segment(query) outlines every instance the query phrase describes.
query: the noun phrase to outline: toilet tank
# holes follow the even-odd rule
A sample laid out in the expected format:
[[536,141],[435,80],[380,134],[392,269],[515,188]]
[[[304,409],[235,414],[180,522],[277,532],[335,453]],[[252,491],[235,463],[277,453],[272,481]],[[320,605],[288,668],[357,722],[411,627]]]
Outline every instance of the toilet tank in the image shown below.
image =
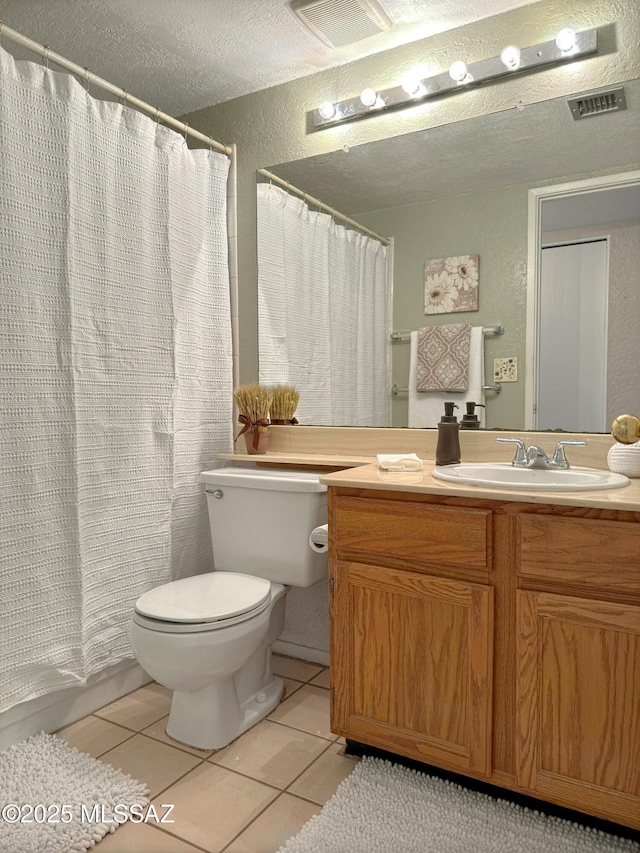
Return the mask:
[[199,477],[205,486],[215,565],[217,571],[242,572],[287,585],[307,587],[327,576],[327,554],[313,551],[309,544],[309,536],[314,528],[327,522],[327,488],[319,482],[319,474],[285,469],[262,469],[226,467],[203,472]]

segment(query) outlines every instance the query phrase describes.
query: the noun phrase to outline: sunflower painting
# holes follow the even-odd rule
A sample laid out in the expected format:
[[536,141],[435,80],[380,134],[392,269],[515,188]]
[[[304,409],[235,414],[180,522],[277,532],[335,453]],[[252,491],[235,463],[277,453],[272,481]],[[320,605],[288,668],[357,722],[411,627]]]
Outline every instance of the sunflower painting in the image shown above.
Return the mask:
[[438,314],[478,310],[479,266],[479,255],[475,254],[425,261],[425,276],[424,309],[425,314]]

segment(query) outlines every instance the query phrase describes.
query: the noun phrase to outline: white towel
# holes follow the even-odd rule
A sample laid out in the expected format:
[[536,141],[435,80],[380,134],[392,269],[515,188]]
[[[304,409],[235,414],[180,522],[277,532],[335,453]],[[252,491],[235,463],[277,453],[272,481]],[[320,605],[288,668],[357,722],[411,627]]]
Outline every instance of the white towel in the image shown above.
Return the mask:
[[380,469],[388,471],[415,471],[420,470],[423,461],[414,453],[408,454],[378,454],[377,459],[378,465]]
[[[417,330],[411,333],[410,365],[408,387],[408,426],[416,428],[435,427],[444,413],[444,401],[453,401],[460,407],[455,412],[459,421],[464,413],[464,404],[469,401],[484,404],[484,393],[481,388],[484,383],[484,338],[482,326],[471,328],[471,338],[468,383],[467,391],[462,393],[448,392],[416,392],[417,341]],[[485,410],[482,408],[477,411],[482,427],[485,423]]]

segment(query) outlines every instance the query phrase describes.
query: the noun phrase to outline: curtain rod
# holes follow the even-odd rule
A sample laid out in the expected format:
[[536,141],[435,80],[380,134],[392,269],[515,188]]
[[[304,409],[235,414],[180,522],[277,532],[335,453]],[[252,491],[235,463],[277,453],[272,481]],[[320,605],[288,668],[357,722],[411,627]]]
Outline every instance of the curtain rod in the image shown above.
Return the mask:
[[304,200],[326,212],[355,229],[377,240],[387,247],[390,243],[390,239],[382,236],[364,226],[358,222],[348,217],[326,204],[299,189],[285,180],[265,169],[258,169],[257,172],[271,181],[278,184],[292,193],[296,194]]
[[47,63],[51,61],[85,81],[87,86],[91,84],[112,94],[168,125],[231,157],[233,148],[224,145],[196,130],[191,129],[188,124],[182,122],[139,99],[91,72],[87,68],[83,68],[60,55],[50,50],[48,46],[39,44],[5,25],[0,20],[0,38],[5,37],[41,56]]

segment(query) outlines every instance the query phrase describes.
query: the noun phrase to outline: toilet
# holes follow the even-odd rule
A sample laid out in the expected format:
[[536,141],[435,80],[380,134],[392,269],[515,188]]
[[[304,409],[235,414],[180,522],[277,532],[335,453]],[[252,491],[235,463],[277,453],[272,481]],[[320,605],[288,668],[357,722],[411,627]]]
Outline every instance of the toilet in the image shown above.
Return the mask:
[[271,672],[272,645],[284,629],[286,593],[291,586],[307,587],[327,577],[327,554],[310,544],[311,531],[327,522],[326,486],[319,483],[319,474],[285,469],[225,467],[201,473],[200,478],[205,488],[214,557],[214,571],[164,584],[141,595],[136,603],[129,630],[136,660],[154,680],[174,691],[166,733],[179,742],[202,749],[221,749],[269,714],[280,701],[284,691],[283,681]]

